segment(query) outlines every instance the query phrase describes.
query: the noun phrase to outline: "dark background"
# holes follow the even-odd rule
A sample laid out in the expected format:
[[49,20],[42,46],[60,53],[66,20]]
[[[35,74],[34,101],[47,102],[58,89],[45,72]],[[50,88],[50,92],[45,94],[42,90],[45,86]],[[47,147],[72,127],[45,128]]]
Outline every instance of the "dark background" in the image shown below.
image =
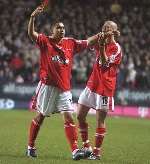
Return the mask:
[[[113,20],[118,24],[121,34],[121,36],[118,41],[121,44],[123,52],[123,60],[118,73],[117,87],[118,91],[116,94],[116,102],[123,105],[139,105],[150,106],[150,95],[149,97],[150,89],[150,20],[150,1],[146,0],[125,0],[120,0],[116,1],[110,0],[57,0],[52,1],[48,11],[40,15],[36,20],[36,28],[38,32],[44,32],[48,34],[50,30],[50,26],[56,19],[61,18],[65,25],[66,29],[66,35],[78,39],[85,39],[90,36],[97,33],[101,30],[101,27],[106,20]],[[0,68],[1,98],[6,98],[13,95],[10,93],[3,93],[5,85],[11,83],[16,86],[21,86],[28,85],[32,87],[36,86],[36,85],[39,80],[38,72],[39,66],[38,60],[39,56],[39,51],[30,40],[27,34],[27,26],[31,12],[40,4],[40,1],[22,0],[13,1],[7,0],[1,0],[0,7],[0,18],[1,22],[0,31]],[[82,54],[74,56],[74,60],[72,72],[72,82],[73,88],[82,90],[86,83],[87,79],[91,72],[95,56],[93,52],[89,50],[85,50]],[[18,96],[24,99],[30,99],[34,91],[33,89],[32,92],[28,97],[22,96]],[[132,101],[133,97],[137,97],[135,102]],[[121,97],[119,93],[126,93]]]

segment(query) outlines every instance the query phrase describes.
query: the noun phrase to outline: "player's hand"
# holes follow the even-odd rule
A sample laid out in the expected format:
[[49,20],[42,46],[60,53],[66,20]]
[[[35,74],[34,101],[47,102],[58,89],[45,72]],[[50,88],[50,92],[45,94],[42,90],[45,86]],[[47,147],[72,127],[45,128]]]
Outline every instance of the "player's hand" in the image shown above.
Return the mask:
[[44,7],[45,6],[41,5],[35,9],[31,15],[31,17],[34,17],[38,15],[44,11]]
[[104,33],[105,38],[107,38],[113,35],[114,35],[114,31],[109,31]]
[[119,37],[120,35],[120,31],[118,30],[114,31],[113,32],[114,36],[115,36]]
[[98,35],[98,42],[100,46],[106,45],[105,44],[105,42],[106,38],[104,33],[102,32],[101,31]]

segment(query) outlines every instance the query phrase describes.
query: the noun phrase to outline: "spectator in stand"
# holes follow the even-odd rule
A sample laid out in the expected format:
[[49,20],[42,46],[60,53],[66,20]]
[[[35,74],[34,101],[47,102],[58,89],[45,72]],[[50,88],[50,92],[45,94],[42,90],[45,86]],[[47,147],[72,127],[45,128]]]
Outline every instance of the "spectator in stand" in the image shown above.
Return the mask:
[[21,72],[21,71],[24,65],[24,63],[22,59],[19,55],[20,54],[15,53],[17,54],[14,54],[10,62],[10,66],[13,70],[15,73],[16,74],[22,73]]
[[128,85],[128,87],[133,88],[135,88],[136,80],[136,75],[137,73],[135,69],[134,68],[134,63],[132,58],[130,56],[128,60],[127,69],[128,73],[127,74],[126,81]]
[[[97,32],[99,25],[108,18],[120,23],[118,24],[122,30],[121,32],[122,36],[119,41],[121,45],[125,45],[123,47],[124,56],[131,57],[134,63],[134,71],[138,73],[136,73],[135,83],[138,88],[150,88],[148,83],[143,84],[142,81],[148,77],[148,70],[150,69],[150,65],[146,62],[141,66],[140,62],[146,57],[144,56],[149,56],[150,48],[149,44],[150,40],[149,29],[150,29],[150,25],[149,21],[150,17],[149,13],[150,7],[150,1],[143,0],[143,1],[136,0],[132,2],[128,0],[124,1],[124,0],[106,0],[87,0],[87,3],[85,3],[80,0],[72,1],[72,3],[68,0],[62,2],[58,1],[52,9],[56,9],[51,15],[47,14],[43,17],[39,18],[41,23],[38,24],[39,29],[41,27],[47,31],[48,27],[48,19],[45,19],[45,17],[49,18],[52,21],[59,17],[61,12],[61,18],[63,19],[66,26],[67,36],[73,36],[77,38],[85,38],[90,35]],[[8,0],[1,0],[0,11],[0,18],[3,22],[0,28],[1,33],[0,36],[0,59],[3,63],[5,61],[9,64],[11,58],[13,54],[18,53],[19,55],[23,54],[22,59],[24,63],[28,62],[28,55],[33,62],[33,59],[36,66],[39,63],[32,57],[37,58],[39,51],[37,51],[29,40],[26,36],[26,24],[27,26],[26,18],[29,14],[29,8],[32,8],[37,5],[35,1],[12,1],[10,6]],[[87,53],[85,62],[90,64],[87,65],[87,76],[90,74],[93,63],[91,63],[91,51],[84,51]],[[32,71],[27,75],[31,78],[26,78],[26,74],[21,74],[25,82],[29,79],[32,81]],[[79,68],[77,63],[84,59],[82,58],[75,58],[76,62],[74,68]],[[76,74],[73,74],[73,78],[74,84],[77,84],[77,80]],[[124,87],[128,87],[130,82],[126,81],[124,83]],[[127,62],[126,57],[123,60],[123,65],[126,66]],[[144,77],[141,72],[144,70],[146,70]],[[13,71],[11,75],[15,76],[15,71]],[[121,68],[120,73],[121,74],[123,70]],[[7,11],[2,9],[7,8]],[[125,66],[125,70],[128,71],[128,70]],[[26,72],[26,65],[24,69]],[[103,14],[105,10],[105,15]],[[35,68],[33,66],[31,69]],[[5,76],[5,73],[2,75]]]

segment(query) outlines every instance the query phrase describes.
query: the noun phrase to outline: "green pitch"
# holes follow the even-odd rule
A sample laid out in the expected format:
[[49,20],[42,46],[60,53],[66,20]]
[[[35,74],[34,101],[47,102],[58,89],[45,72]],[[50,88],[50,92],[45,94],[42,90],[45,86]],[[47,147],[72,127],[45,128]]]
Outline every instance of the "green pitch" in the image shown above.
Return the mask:
[[[71,154],[64,133],[62,117],[58,114],[54,115],[50,118],[46,119],[42,127],[38,137],[37,144],[38,153],[39,157],[36,159],[30,159],[25,156],[26,143],[27,145],[28,128],[29,124],[35,113],[30,112],[26,111],[19,111],[16,110],[12,111],[0,111],[0,164],[75,164],[92,164],[90,163],[99,164],[150,164],[150,120],[139,119],[119,118],[107,118],[107,134],[103,146],[104,152],[101,161],[90,161],[86,160],[74,161],[71,158]],[[90,124],[90,128],[89,129],[90,133],[89,135],[92,142],[95,129],[95,116],[89,116],[88,120]]]

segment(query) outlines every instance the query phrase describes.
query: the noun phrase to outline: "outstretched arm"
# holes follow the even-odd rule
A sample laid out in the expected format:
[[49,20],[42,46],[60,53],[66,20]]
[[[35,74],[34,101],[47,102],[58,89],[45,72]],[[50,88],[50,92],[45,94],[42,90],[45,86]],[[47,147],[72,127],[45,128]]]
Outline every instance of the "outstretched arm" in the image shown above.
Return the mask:
[[91,46],[97,43],[99,38],[99,34],[101,33],[99,33],[95,35],[90,37],[86,40],[88,40],[88,45]]
[[43,13],[44,7],[45,6],[40,6],[36,8],[31,15],[28,26],[28,34],[32,41],[36,41],[38,36],[38,33],[36,32],[34,27],[35,17],[41,13],[42,11]]

